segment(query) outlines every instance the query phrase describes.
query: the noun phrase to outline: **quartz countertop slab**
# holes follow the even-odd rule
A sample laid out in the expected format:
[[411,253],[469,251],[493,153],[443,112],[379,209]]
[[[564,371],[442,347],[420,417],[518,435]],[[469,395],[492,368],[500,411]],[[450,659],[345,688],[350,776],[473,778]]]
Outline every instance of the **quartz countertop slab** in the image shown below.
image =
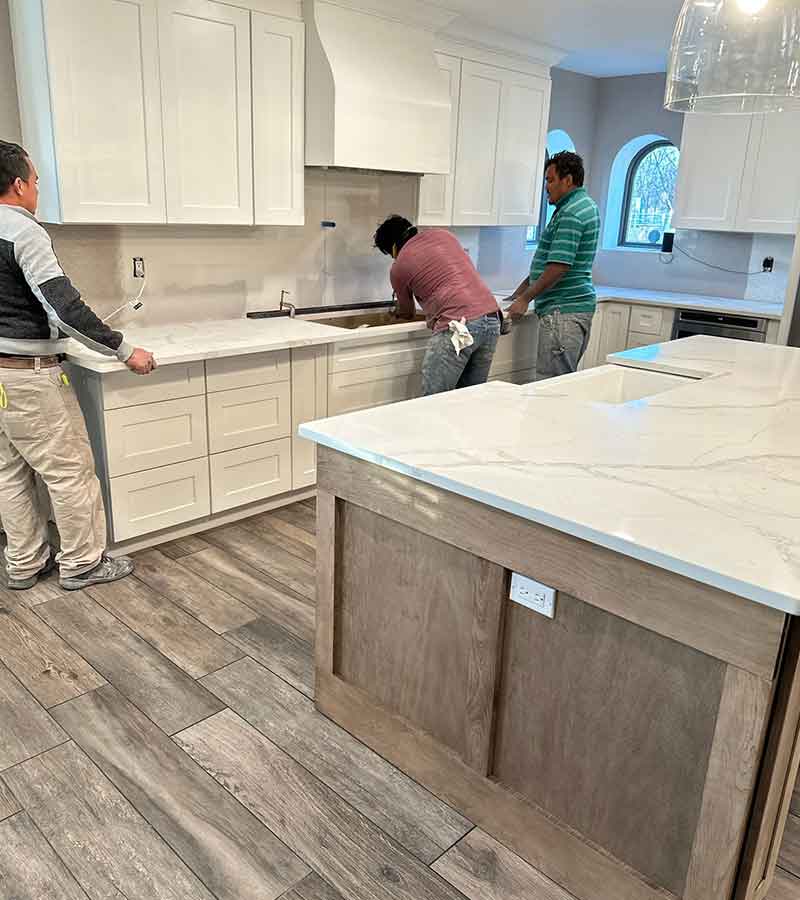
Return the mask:
[[685,384],[666,378],[663,392],[618,404],[586,399],[586,380],[618,367],[608,366],[522,387],[500,382],[312,422],[299,429],[304,437],[362,459],[794,615],[800,614],[800,350],[706,337],[696,337],[619,354],[619,362],[687,378]]
[[[125,340],[134,345],[143,347],[153,352],[159,365],[166,365],[331,343],[344,340],[352,340],[365,337],[363,331],[351,331],[297,318],[277,317],[266,319],[235,319],[172,324],[144,327],[134,325],[124,328]],[[113,357],[106,357],[72,340],[67,353],[68,361],[85,369],[100,373],[123,370],[125,366]],[[390,326],[397,329],[405,326]]]

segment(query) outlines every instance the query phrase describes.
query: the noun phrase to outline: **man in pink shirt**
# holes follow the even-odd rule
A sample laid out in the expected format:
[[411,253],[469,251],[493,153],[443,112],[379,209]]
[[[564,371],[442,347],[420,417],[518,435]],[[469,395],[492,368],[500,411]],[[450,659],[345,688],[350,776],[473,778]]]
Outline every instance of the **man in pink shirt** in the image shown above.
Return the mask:
[[[374,236],[375,247],[395,260],[390,273],[391,283],[397,299],[398,316],[411,319],[415,312],[415,297],[424,313],[432,335],[422,364],[422,395],[428,395],[486,382],[500,332],[500,315],[498,304],[457,239],[447,231],[438,229],[421,233],[404,217],[392,215],[380,225]],[[454,323],[464,321],[465,329]]]

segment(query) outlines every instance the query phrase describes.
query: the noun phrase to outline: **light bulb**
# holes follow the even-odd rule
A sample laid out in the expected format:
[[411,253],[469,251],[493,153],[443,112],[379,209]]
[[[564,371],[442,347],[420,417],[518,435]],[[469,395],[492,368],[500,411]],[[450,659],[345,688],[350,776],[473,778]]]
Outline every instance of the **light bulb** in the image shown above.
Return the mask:
[[769,0],[737,0],[737,4],[742,12],[748,15],[756,15],[762,11],[768,4]]

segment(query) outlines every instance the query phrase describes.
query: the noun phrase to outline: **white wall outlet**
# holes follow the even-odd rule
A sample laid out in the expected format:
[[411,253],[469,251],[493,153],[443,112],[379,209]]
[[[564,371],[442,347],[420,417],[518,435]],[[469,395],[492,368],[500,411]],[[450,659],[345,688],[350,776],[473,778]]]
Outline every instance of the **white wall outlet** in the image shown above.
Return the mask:
[[549,618],[554,618],[555,612],[555,589],[517,573],[512,573],[510,596],[511,600]]
[[133,257],[133,278],[145,278],[145,270],[144,259],[141,257]]

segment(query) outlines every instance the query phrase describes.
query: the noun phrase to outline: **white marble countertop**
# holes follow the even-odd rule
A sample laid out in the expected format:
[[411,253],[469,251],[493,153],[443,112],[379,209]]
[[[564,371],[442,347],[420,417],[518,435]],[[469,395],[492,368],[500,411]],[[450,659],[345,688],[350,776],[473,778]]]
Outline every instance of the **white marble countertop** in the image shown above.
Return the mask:
[[[125,339],[133,345],[143,347],[153,352],[158,364],[165,365],[329,343],[350,338],[359,333],[299,319],[277,317],[266,319],[233,319],[143,327],[132,325],[124,328]],[[121,370],[126,367],[113,357],[106,357],[72,340],[67,352],[68,361],[83,368],[100,373]]]
[[771,303],[684,293],[657,291],[635,288],[623,288],[597,285],[598,303],[619,300],[644,305],[653,305],[666,307],[694,309],[754,316],[769,319],[781,319],[783,312],[783,302]]
[[800,615],[800,350],[703,337],[620,353],[618,362],[659,372],[693,376],[684,381],[648,373],[629,402],[614,402],[617,382],[631,388],[641,374],[621,366],[606,366],[543,383],[520,386],[497,383],[363,411],[304,425],[299,432],[311,440],[545,525],[792,614]]

